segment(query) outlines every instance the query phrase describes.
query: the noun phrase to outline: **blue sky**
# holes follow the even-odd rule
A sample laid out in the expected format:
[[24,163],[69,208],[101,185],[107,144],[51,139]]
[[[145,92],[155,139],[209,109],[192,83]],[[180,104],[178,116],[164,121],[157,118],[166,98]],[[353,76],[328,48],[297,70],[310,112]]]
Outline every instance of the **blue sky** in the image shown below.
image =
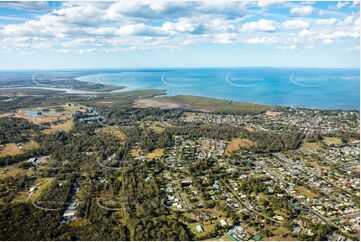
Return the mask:
[[250,1],[151,1],[147,0],[139,1],[125,0],[118,2],[0,2],[0,69],[95,68],[196,67],[354,67],[360,66],[359,43],[360,21],[359,2],[355,1],[290,1],[286,2],[278,0]]

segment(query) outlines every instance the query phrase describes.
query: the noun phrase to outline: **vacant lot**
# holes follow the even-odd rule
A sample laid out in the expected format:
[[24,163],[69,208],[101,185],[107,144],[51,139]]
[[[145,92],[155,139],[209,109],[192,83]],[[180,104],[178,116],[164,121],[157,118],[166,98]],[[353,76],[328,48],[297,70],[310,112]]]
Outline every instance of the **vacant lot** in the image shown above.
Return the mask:
[[254,144],[254,142],[250,140],[247,139],[235,138],[228,143],[226,150],[226,154],[230,154],[235,152],[242,148],[249,148],[253,146]]
[[104,128],[99,129],[103,132],[107,134],[113,135],[114,136],[120,141],[124,141],[126,137],[124,133],[118,128],[116,127],[102,127]]
[[296,190],[302,194],[303,195],[308,197],[312,199],[320,197],[319,196],[319,195],[311,191],[305,187],[303,186],[298,186],[300,187],[296,187]]
[[154,150],[150,153],[147,155],[148,160],[149,159],[156,159],[162,157],[164,153],[164,149],[156,149]]
[[0,170],[0,179],[3,179],[7,177],[13,177],[25,174],[26,170],[24,170],[18,167],[19,166],[11,165],[13,166],[9,166],[1,167]]
[[64,123],[59,123],[55,125],[52,124],[49,129],[46,129],[42,131],[42,133],[47,134],[56,133],[54,132],[61,131],[69,131],[73,126],[73,121],[74,120],[70,119],[63,122]]
[[342,144],[342,140],[340,138],[336,137],[323,137],[323,142],[328,145],[335,144],[333,145],[337,145]]
[[9,156],[13,156],[21,154],[25,151],[31,150],[39,147],[39,146],[36,142],[32,141],[25,143],[20,146],[18,146],[14,143],[11,143],[5,144],[5,148],[2,150],[0,150],[0,157]]
[[130,151],[133,158],[138,158],[140,155],[141,149],[132,148],[134,149],[130,149],[132,150]]
[[269,237],[265,237],[261,240],[272,241],[295,241],[298,239],[292,236],[292,232],[288,229],[284,227],[266,226],[266,229],[270,231],[274,235]]
[[305,142],[302,144],[302,148],[311,149],[317,149],[321,148],[322,145],[321,142]]

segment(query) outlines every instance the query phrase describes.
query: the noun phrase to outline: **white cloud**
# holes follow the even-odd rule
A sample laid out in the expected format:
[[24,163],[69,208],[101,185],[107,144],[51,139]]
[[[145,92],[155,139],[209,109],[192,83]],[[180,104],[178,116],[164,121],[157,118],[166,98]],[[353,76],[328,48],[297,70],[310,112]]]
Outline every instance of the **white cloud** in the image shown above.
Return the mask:
[[284,50],[293,50],[297,49],[298,46],[296,45],[290,45],[286,46],[278,46],[277,49]]
[[123,35],[133,35],[146,36],[150,36],[161,35],[160,28],[156,27],[152,27],[144,24],[143,23],[139,23],[137,24],[133,24],[120,27],[119,31],[118,29],[118,34]]
[[[229,2],[223,3],[214,1],[210,2],[158,2],[146,0],[141,2],[64,2],[61,6],[36,16],[31,16],[34,20],[18,20],[23,22],[16,24],[5,24],[0,27],[0,51],[12,48],[19,53],[42,49],[47,51],[66,52],[76,51],[84,53],[94,51],[114,52],[160,48],[171,50],[179,50],[183,46],[195,43],[210,43],[229,44],[233,43],[256,44],[278,44],[288,48],[295,46],[300,49],[306,46],[316,46],[320,43],[339,43],[359,38],[359,19],[355,13],[344,16],[345,7],[338,11],[343,15],[335,14],[326,9],[324,15],[333,17],[323,19],[311,18],[304,19],[285,16],[282,21],[268,11],[272,5],[279,1],[263,1],[256,3],[247,4],[240,2]],[[319,9],[313,9],[309,2],[305,3],[289,3],[286,8],[292,8],[294,15],[306,15]],[[271,33],[281,29],[276,35]]]
[[330,26],[335,25],[337,21],[336,18],[329,18],[327,19],[319,19],[315,21],[316,25],[325,26]]
[[250,44],[271,44],[278,43],[277,39],[276,39],[273,37],[253,37],[255,38],[250,38],[245,41],[245,43]]
[[302,20],[288,20],[282,23],[282,27],[286,29],[305,29],[309,28],[310,24],[308,21]]
[[284,0],[259,0],[257,4],[258,6],[258,7],[262,8],[266,8],[272,6],[272,5],[276,5],[282,3],[284,3]]
[[338,30],[336,31],[327,31],[319,33],[319,35],[315,37],[317,38],[315,39],[321,40],[323,43],[328,44],[335,42],[337,40],[348,38],[355,38],[353,39],[359,38],[359,32],[352,31],[346,30]]
[[228,33],[226,34],[216,34],[214,37],[215,40],[212,42],[216,43],[227,44],[235,43],[236,41],[237,34],[233,33]]
[[199,21],[192,21],[191,19],[187,18],[181,18],[176,22],[164,22],[161,29],[167,33],[174,34],[178,32],[180,33],[203,34],[206,28],[204,24],[203,24]]
[[350,7],[354,7],[359,8],[360,2],[359,0],[354,0],[356,1],[353,1]]
[[249,22],[242,25],[241,31],[255,31],[268,32],[272,32],[276,31],[275,21],[264,19],[260,19],[260,20],[252,22]]
[[308,5],[307,6],[303,6],[297,7],[292,8],[290,11],[291,14],[296,15],[304,16],[312,14],[313,10],[314,10],[312,6]]
[[188,2],[164,1],[141,1],[137,0],[135,1],[121,1],[112,3],[108,9],[107,16],[111,19],[118,19],[122,17],[142,18],[149,19],[162,18],[167,17],[167,18],[183,16],[188,15],[187,11],[194,7],[196,3]]
[[343,2],[339,1],[338,3],[337,1],[336,8],[336,9],[340,9],[349,4],[349,2]]
[[50,8],[48,2],[44,1],[0,1],[0,7],[13,8],[17,9],[30,10],[45,10]]
[[339,22],[339,24],[345,26],[354,24],[354,16],[347,16],[343,21]]

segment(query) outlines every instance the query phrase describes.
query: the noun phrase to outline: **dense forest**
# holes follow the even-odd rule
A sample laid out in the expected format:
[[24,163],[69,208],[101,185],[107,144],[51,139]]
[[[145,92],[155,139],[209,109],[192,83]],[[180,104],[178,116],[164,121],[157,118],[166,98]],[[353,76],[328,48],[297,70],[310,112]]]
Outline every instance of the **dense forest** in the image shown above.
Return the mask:
[[40,127],[31,123],[26,120],[21,118],[7,117],[4,117],[0,118],[0,144],[11,143],[16,143],[25,142],[29,140],[31,134],[40,131]]

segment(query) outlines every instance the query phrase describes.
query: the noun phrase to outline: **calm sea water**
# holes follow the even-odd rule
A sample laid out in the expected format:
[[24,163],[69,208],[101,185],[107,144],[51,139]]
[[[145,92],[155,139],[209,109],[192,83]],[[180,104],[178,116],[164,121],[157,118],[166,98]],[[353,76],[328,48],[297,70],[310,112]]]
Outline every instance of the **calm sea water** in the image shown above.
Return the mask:
[[325,109],[360,109],[360,88],[359,69],[307,69],[299,68],[295,69],[289,68],[213,68],[211,69],[202,68],[198,69],[146,70],[120,70],[115,72],[98,74],[78,77],[77,80],[96,82],[126,86],[122,91],[152,89],[165,89],[168,95],[198,95],[202,96],[263,104],[280,105],[295,107],[320,108]]

